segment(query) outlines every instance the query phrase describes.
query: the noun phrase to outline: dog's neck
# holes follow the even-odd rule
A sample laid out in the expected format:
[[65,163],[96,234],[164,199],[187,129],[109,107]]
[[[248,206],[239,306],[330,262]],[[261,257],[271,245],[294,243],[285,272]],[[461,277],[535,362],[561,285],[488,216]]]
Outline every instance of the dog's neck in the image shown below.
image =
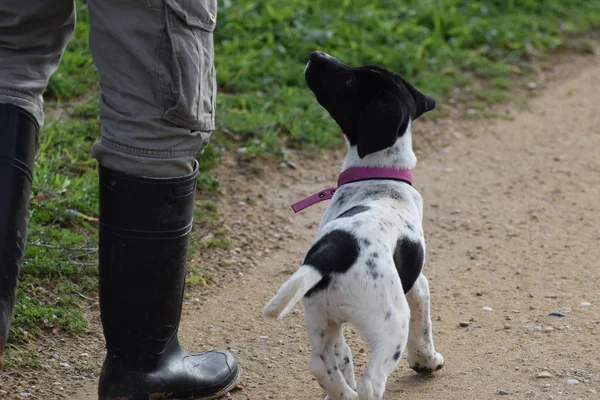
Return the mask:
[[343,163],[342,171],[352,168],[359,167],[380,167],[400,169],[407,169],[412,170],[416,166],[417,160],[412,147],[412,142],[411,127],[410,123],[405,133],[397,139],[394,145],[383,150],[373,153],[367,155],[361,159],[358,154],[356,146],[349,146],[348,151]]

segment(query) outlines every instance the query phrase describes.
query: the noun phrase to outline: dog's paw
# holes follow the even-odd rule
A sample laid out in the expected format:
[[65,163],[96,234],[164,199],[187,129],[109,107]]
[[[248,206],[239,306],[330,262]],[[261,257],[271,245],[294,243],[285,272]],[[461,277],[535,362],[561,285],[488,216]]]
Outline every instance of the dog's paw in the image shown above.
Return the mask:
[[409,364],[412,369],[419,374],[424,375],[429,375],[443,368],[445,362],[443,356],[439,353],[435,352],[434,356],[431,356],[417,360],[410,360]]

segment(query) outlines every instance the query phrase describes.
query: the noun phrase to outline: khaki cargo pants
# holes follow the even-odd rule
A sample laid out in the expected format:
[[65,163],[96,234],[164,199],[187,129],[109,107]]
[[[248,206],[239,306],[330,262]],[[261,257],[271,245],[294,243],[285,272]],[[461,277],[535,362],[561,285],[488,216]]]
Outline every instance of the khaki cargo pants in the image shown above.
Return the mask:
[[[94,147],[93,154],[105,167],[140,176],[169,177],[181,176],[192,172],[192,160],[203,151],[214,128],[216,88],[216,79],[214,67],[213,36],[216,19],[216,0],[88,0],[90,24],[90,43],[92,55],[100,76],[102,137]],[[51,74],[55,72],[75,26],[76,13],[73,0],[0,0],[0,103],[11,103],[22,107],[34,115],[41,127],[44,119],[42,96]]]

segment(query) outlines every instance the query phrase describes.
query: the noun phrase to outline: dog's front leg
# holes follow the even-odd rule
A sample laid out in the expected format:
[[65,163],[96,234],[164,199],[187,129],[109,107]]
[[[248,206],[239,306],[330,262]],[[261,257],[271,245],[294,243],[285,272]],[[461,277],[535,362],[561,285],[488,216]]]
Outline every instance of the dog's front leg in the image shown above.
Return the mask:
[[407,348],[409,366],[419,374],[430,374],[442,368],[444,364],[444,359],[442,355],[435,350],[432,333],[432,325],[430,315],[430,294],[428,280],[422,273],[415,283],[413,287],[407,294],[407,299],[410,307],[411,315]]

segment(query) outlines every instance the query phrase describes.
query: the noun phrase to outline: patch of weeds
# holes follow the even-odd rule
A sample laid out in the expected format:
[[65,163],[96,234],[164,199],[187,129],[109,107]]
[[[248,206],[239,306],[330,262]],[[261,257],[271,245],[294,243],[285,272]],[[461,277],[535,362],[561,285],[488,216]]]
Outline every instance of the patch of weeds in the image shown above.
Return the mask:
[[197,189],[202,195],[218,193],[219,183],[214,169],[219,159],[221,152],[219,148],[214,144],[209,144],[202,155],[198,158],[199,168],[199,172],[197,180]]
[[213,201],[207,200],[201,200],[196,202],[194,209],[194,223],[201,226],[207,224],[216,224],[219,220],[219,216],[217,204]]
[[86,332],[87,324],[81,308],[72,303],[72,298],[60,300],[61,292],[53,293],[45,293],[44,285],[49,282],[38,282],[29,280],[25,282],[26,288],[18,290],[18,300],[15,306],[15,310],[12,324],[10,330],[11,341],[22,341],[37,336],[48,330],[57,329],[72,333]]
[[475,97],[488,103],[498,103],[506,100],[508,95],[508,91],[504,89],[488,88],[479,88],[477,89],[473,89],[472,92]]
[[186,278],[186,284],[192,286],[205,286],[213,280],[212,275],[208,274],[204,269],[200,269],[194,268],[196,269],[191,269]]
[[12,348],[8,348],[10,349],[10,353],[6,360],[5,367],[7,370],[24,368],[31,369],[35,369],[41,367],[42,363],[41,359],[39,357],[39,352],[30,350],[23,350]]
[[490,87],[498,89],[505,90],[510,88],[512,83],[510,79],[503,77],[497,77],[489,80],[489,83]]
[[94,97],[90,101],[86,103],[76,104],[72,113],[72,117],[76,118],[87,119],[96,119],[97,121],[100,111],[100,104],[99,97]]
[[226,229],[221,228],[214,231],[214,232],[208,239],[200,241],[198,244],[199,248],[218,248],[226,250],[229,249],[233,241],[228,237],[229,233]]

